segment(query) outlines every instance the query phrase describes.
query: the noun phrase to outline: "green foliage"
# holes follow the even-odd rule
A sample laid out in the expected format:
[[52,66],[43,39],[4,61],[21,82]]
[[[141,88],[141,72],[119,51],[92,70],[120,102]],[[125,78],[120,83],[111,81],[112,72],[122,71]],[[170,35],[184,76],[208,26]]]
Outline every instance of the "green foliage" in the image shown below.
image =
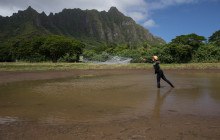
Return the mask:
[[201,45],[205,44],[202,42],[206,40],[207,39],[203,36],[200,36],[196,34],[192,33],[193,34],[185,35],[177,36],[174,40],[173,38],[171,43],[178,44],[189,45],[193,47],[191,48],[195,50],[198,49]]
[[[82,52],[82,48],[83,49],[85,45],[81,42],[76,40],[71,40],[61,36],[51,36],[47,38],[44,43],[40,48],[40,49],[45,56],[49,58],[54,62],[57,62],[58,59],[65,56],[65,58],[69,57],[68,60],[68,61],[77,61],[79,60],[79,56]],[[76,57],[75,60],[73,58],[74,55]]]
[[196,62],[219,62],[220,60],[220,48],[217,47],[210,44],[206,44],[208,45],[204,45],[199,48],[193,57],[193,60],[191,61]]
[[72,55],[68,53],[67,52],[64,56],[58,59],[58,62],[74,62],[79,61],[77,59],[77,55]]
[[13,53],[12,46],[9,42],[4,42],[6,43],[0,44],[0,62],[10,62],[15,61],[15,60],[12,53]]
[[13,49],[17,50],[16,51],[16,59],[24,61],[35,62],[39,62],[48,60],[46,59],[46,55],[45,57],[41,52],[40,48],[43,44],[46,38],[42,37],[40,38],[38,38],[30,40],[24,41],[20,41],[18,47]]
[[92,57],[92,60],[95,61],[99,61],[103,62],[109,59],[109,54],[105,52],[100,53],[102,54],[97,54]]
[[42,46],[40,46],[40,50],[42,50],[43,54],[51,59],[52,59],[53,62],[57,62],[57,60],[61,57],[62,57],[71,50],[72,46],[72,44],[71,40],[65,38],[60,36],[49,36],[51,37],[47,38]]
[[141,62],[140,58],[141,56],[141,52],[139,50],[135,49],[127,49],[120,51],[115,54],[118,56],[132,58],[131,62],[134,63],[140,63]]
[[[199,62],[218,62],[220,61],[219,56],[220,58],[220,50],[216,43],[216,42],[219,38],[218,36],[220,32],[216,32],[211,38],[210,36],[210,40],[213,45],[209,44],[205,44],[202,42],[206,40],[203,36],[199,36],[195,34],[184,35],[178,36],[174,39],[173,39],[171,43],[168,44],[163,46],[151,47],[142,47],[141,52],[142,50],[142,56],[146,57],[144,58],[149,58],[150,56],[157,55],[162,63],[178,63]],[[143,51],[147,51],[144,54]],[[143,48],[148,48],[146,49]]]
[[216,32],[212,34],[213,35],[209,37],[209,42],[214,44],[219,47],[220,47],[220,30],[216,31]]
[[147,49],[146,50],[150,48],[151,47],[146,41],[143,45],[143,48]]
[[153,47],[149,48],[146,52],[146,54],[147,58],[148,58],[155,55],[157,56],[161,56],[160,55],[162,52],[163,47]]
[[104,51],[109,48],[105,45],[101,45],[99,46],[94,48],[94,51],[97,53],[99,53]]
[[83,49],[85,45],[81,42],[74,39],[71,40],[61,36],[42,36],[44,37],[40,37],[29,40],[19,40],[15,41],[7,42],[0,44],[0,51],[1,49],[0,56],[0,61],[16,61],[14,60],[33,62],[38,62],[52,60],[53,62],[57,62],[57,60],[63,57],[63,60],[66,60],[67,62],[71,61],[77,61],[79,60],[79,56],[82,52]]
[[95,50],[86,50],[86,48],[83,52],[83,56],[88,60],[93,61],[99,61],[103,62],[109,59],[110,55],[106,52],[105,51],[98,53],[97,54]]
[[185,45],[181,44],[179,45],[171,43],[172,44],[166,44],[168,45],[164,46],[163,50],[160,55],[158,55],[160,58],[162,62],[167,63],[173,63],[171,62],[180,63],[186,63],[190,61],[192,57],[192,47],[189,45]]
[[[216,31],[213,35],[209,37],[209,42],[205,43],[202,42],[206,40],[203,36],[199,36],[195,34],[184,35],[178,36],[170,43],[165,45],[152,45],[146,42],[141,46],[137,47],[136,45],[128,43],[121,44],[110,42],[104,44],[103,42],[97,43],[97,46],[89,46],[85,47],[85,44],[77,40],[55,35],[47,36],[36,37],[34,38],[26,36],[20,36],[9,41],[2,41],[0,44],[0,61],[3,62],[21,61],[36,62],[48,61],[59,62],[77,62],[79,59],[79,55],[83,54],[84,58],[93,61],[105,61],[114,56],[128,57],[131,58],[133,63],[139,63],[144,62],[140,58],[141,56],[148,59],[152,56],[157,55],[162,63],[177,63],[200,62],[220,62],[220,49],[219,45],[220,37],[220,31]],[[95,10],[93,14],[98,14]]]
[[86,59],[91,60],[92,60],[93,56],[97,55],[96,54],[95,50],[89,50],[85,49],[83,52],[83,55]]
[[203,36],[199,36],[195,34],[191,34],[187,35],[184,35],[178,36],[174,39],[173,39],[171,43],[164,45],[159,45],[151,46],[147,43],[144,43],[142,47],[136,48],[134,46],[130,45],[119,45],[115,43],[110,43],[105,46],[101,46],[89,51],[85,51],[84,54],[87,57],[91,60],[98,60],[103,61],[107,59],[108,58],[100,53],[105,52],[113,56],[129,57],[133,59],[131,62],[136,63],[144,62],[140,59],[141,56],[149,60],[151,56],[157,55],[162,63],[178,63],[199,62],[219,62],[220,50],[214,43],[213,45],[202,43],[206,40]]

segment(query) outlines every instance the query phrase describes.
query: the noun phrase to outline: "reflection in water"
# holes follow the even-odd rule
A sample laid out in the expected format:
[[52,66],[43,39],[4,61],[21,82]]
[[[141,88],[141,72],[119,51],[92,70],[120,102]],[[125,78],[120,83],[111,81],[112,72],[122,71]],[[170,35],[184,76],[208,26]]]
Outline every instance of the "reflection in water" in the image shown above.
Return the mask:
[[[167,110],[171,112],[175,111],[180,114],[209,115],[215,115],[220,116],[220,85],[220,74],[204,74],[200,75],[192,74],[179,74],[170,74],[169,76],[171,81],[175,81],[176,88],[174,89],[169,89],[169,85],[157,90],[155,86],[156,81],[154,75],[150,74],[135,74],[96,76],[87,76],[83,75],[76,78],[72,77],[61,79],[19,82],[4,84],[0,84],[0,123],[10,122],[14,121],[25,120],[36,122],[48,123],[52,124],[63,123],[97,121],[105,121],[124,118],[126,119],[141,116],[148,116],[152,115],[156,118],[167,114]],[[175,94],[169,94],[175,91]]]
[[10,122],[14,122],[18,120],[17,118],[9,117],[8,116],[4,117],[5,118],[0,117],[0,124],[9,123]]
[[142,81],[145,77],[141,75],[112,75],[110,76],[81,76],[77,78],[58,79],[50,80],[28,81],[24,82],[10,83],[6,85],[0,85],[0,108],[0,117],[4,118],[7,116],[16,117],[20,120],[28,120],[49,123],[61,123],[93,121],[97,121],[108,120],[114,118],[119,118],[125,116],[131,116],[127,113],[133,113],[140,103],[144,102],[148,95],[143,91],[146,91],[146,87],[143,88],[144,85]]
[[157,92],[157,97],[155,103],[153,115],[155,117],[160,117],[160,110],[163,104],[164,100],[167,96],[167,95],[171,93],[172,89],[173,88],[170,89],[165,93],[161,95],[161,89],[158,89]]

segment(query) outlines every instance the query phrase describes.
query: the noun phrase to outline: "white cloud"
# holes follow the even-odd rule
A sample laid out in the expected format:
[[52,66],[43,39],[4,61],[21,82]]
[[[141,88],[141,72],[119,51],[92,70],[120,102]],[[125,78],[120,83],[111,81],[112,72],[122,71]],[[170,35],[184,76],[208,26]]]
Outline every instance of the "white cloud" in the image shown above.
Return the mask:
[[14,11],[10,8],[13,7],[17,7],[21,10],[25,9],[29,6],[33,7],[35,9],[39,12],[45,11],[46,13],[55,12],[59,12],[63,10],[61,9],[67,8],[71,8],[90,9],[96,9],[100,11],[104,10],[107,11],[108,11],[111,6],[115,6],[116,7],[121,11],[126,14],[129,10],[138,11],[143,10],[147,3],[143,0],[137,0],[133,1],[127,0],[61,0],[52,0],[54,1],[48,0],[0,0],[0,4],[2,8],[7,9],[8,12],[1,12],[0,15],[7,16],[11,16]]
[[139,12],[128,12],[128,16],[132,17],[135,21],[141,21],[147,18],[147,15],[145,13]]
[[153,27],[158,27],[158,25],[153,21],[155,20],[150,19],[148,20],[145,22],[144,21],[144,25],[143,23],[144,27],[150,28]]
[[[149,17],[148,11],[146,8],[148,3],[144,0],[61,0],[53,0],[53,2],[51,2],[51,0],[6,0],[0,0],[0,15],[5,16],[11,16],[11,15],[19,10],[23,10],[30,6],[36,10],[41,13],[43,11],[47,14],[51,13],[49,12],[57,13],[61,11],[65,8],[71,8],[69,9],[77,8],[84,9],[82,10],[89,9],[96,9],[99,11],[103,11],[103,10],[107,11],[113,6],[117,7],[121,12],[128,16],[132,17],[136,22],[140,22],[145,20]],[[10,8],[12,7],[17,7],[15,8]]]
[[195,3],[199,1],[197,0],[153,0],[155,1],[149,2],[149,6],[148,9],[151,10],[155,10],[165,8],[171,6],[182,4],[186,4]]
[[4,7],[1,7],[0,5],[0,15],[7,16],[12,14],[13,13],[18,12],[16,11],[21,10],[19,8],[15,7],[11,7],[10,10],[8,8]]

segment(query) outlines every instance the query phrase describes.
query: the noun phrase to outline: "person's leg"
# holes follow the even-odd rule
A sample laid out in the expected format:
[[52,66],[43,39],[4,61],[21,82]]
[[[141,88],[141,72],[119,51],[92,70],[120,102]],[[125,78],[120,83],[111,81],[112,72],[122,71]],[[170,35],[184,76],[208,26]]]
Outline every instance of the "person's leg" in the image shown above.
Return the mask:
[[160,81],[161,77],[159,73],[157,73],[157,87],[160,88]]
[[162,72],[161,77],[162,79],[167,82],[170,86],[174,88],[173,84],[167,79],[166,78],[164,74]]

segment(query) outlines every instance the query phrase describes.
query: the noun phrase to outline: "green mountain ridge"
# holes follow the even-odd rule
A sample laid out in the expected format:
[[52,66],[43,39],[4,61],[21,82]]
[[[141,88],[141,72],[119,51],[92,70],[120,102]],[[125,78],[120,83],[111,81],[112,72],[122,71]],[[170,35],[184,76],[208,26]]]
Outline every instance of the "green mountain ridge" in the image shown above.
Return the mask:
[[55,14],[51,13],[47,16],[44,12],[39,13],[29,6],[26,10],[22,11],[18,11],[18,13],[14,13],[11,17],[4,17],[0,16],[0,42],[16,38],[26,39],[44,35],[59,35],[71,38],[73,37],[79,40],[91,45],[102,44],[108,42],[114,42],[120,44],[139,45],[143,45],[144,42],[150,45],[165,44],[166,42],[162,39],[158,37],[151,34],[148,30],[141,26],[135,23],[135,21],[131,18],[126,16],[122,13],[115,7],[111,7],[108,12],[104,11],[91,10],[71,9],[63,9],[62,12],[56,13]]

